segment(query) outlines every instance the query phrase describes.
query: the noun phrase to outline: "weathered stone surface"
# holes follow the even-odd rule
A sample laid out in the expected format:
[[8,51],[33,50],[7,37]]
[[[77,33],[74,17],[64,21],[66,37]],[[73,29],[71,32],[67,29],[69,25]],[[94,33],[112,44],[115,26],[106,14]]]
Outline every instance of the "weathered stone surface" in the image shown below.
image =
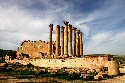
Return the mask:
[[72,25],[69,24],[69,36],[70,48],[70,52],[69,56],[72,56],[73,55],[72,42]]
[[53,28],[53,24],[51,24],[49,25],[50,29],[50,35],[49,40],[50,38],[49,47],[49,59],[51,57],[52,53],[52,34]]
[[78,53],[77,57],[81,57],[80,54],[80,30],[77,30],[78,37],[77,44],[78,49]]
[[108,75],[118,75],[120,71],[119,72],[119,67],[118,62],[114,61],[109,61],[108,64]]
[[[44,57],[48,57],[49,51],[49,42],[41,41],[24,41],[18,49],[17,52],[17,57],[19,58],[21,55],[21,53],[26,54],[27,54],[32,58],[38,58],[36,57],[40,58]],[[53,50],[55,46],[54,47],[54,43],[53,41],[52,48],[52,52],[54,52],[54,50]],[[44,55],[44,56],[43,57],[43,55]]]
[[66,21],[63,23],[67,26],[65,27],[64,40],[64,53],[65,57],[68,57],[68,23],[70,23]]
[[97,80],[101,80],[102,78],[102,76],[98,75],[94,76],[94,79]]
[[83,57],[83,45],[82,36],[82,32],[80,32],[80,56]]
[[78,56],[79,52],[78,54],[79,50],[78,40],[78,36],[76,39],[76,57],[78,57]]
[[61,52],[62,57],[64,54],[64,28],[66,28],[62,26],[62,39]]
[[76,29],[78,29],[73,27],[74,33],[74,56],[76,56]]
[[56,56],[60,56],[60,27],[61,26],[57,25],[56,30]]

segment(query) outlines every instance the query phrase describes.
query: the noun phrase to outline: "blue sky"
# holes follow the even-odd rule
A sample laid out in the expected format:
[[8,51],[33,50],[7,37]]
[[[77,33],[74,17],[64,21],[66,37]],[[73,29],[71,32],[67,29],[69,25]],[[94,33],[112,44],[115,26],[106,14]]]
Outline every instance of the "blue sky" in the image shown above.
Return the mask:
[[[68,20],[73,26],[78,28],[79,29],[83,32],[84,52],[84,54],[100,54],[104,53],[117,54],[125,54],[125,4],[125,0],[0,0],[0,48],[7,49],[17,50],[22,41],[27,40],[43,40],[48,41],[49,39],[49,25],[50,23],[54,24],[54,31],[57,24],[62,25],[64,25],[62,21]],[[53,33],[53,41],[55,37],[55,33]]]

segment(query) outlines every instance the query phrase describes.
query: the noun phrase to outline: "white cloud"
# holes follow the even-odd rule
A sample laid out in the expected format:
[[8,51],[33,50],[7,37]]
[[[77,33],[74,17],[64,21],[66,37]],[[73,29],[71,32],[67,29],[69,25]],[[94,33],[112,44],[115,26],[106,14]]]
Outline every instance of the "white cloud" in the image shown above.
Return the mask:
[[107,33],[109,34],[105,33],[99,33],[94,35],[86,45],[85,43],[84,49],[85,47],[84,51],[85,49],[85,54],[90,54],[90,50],[91,52],[91,54],[100,54],[98,53],[103,54],[109,53],[112,54],[125,54],[124,52],[125,48],[124,45],[125,47],[125,42],[122,41],[125,41],[124,36],[125,38],[125,32],[123,31],[124,32],[120,32],[114,35],[113,33]]
[[1,49],[6,49],[11,50],[19,48],[18,47],[18,45],[8,42],[4,41],[0,41],[1,45],[0,44]]
[[[116,34],[111,38],[111,40],[116,42],[120,42],[120,41],[122,42],[125,41],[125,38],[124,38],[125,37],[125,31],[120,32]],[[121,40],[122,40],[122,41]]]
[[109,40],[107,39],[111,36],[110,35],[109,33],[99,33],[97,34],[92,36],[92,41],[98,43],[100,43],[104,41]]
[[[0,44],[0,47],[4,49],[8,49],[9,45],[9,43],[12,43],[16,44],[16,46],[20,44],[19,42],[22,42],[24,40],[46,40],[50,39],[48,37],[49,25],[53,19],[52,18],[50,19],[51,18],[45,19],[47,18],[42,19],[33,17],[33,14],[28,12],[28,11],[22,9],[17,6],[12,6],[9,8],[4,7],[0,6],[0,13],[1,11],[0,16],[0,38],[4,40],[1,41],[5,41],[1,43],[4,45],[1,46]],[[15,49],[16,50],[15,46],[11,49]],[[7,46],[2,46],[5,45]],[[7,41],[8,43],[6,43]],[[12,48],[12,45],[11,46]]]
[[76,26],[80,28],[77,29],[80,29],[82,31],[85,38],[89,38],[88,37],[90,34],[90,27],[89,27],[85,24],[84,25],[80,25]]

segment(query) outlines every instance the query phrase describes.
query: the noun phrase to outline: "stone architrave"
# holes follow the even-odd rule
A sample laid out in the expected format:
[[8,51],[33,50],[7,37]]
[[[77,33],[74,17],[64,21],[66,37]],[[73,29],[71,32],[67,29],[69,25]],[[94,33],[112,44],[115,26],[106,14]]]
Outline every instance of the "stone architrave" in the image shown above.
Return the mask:
[[82,32],[80,32],[80,56],[83,57],[83,47],[82,36]]
[[68,57],[68,23],[70,22],[64,21],[65,26],[66,24],[64,35],[64,53],[65,57]]
[[72,56],[73,55],[72,42],[72,25],[69,24],[69,36],[70,48],[70,52],[69,56]]
[[74,32],[74,56],[76,56],[76,29],[78,28],[73,28]]
[[53,28],[53,24],[51,24],[49,25],[50,29],[50,35],[49,40],[50,38],[49,47],[49,53],[48,57],[50,58],[52,54],[52,34]]
[[62,26],[62,32],[61,30],[62,34],[62,40],[61,51],[61,55],[64,55],[64,28],[66,28]]
[[60,26],[58,24],[56,27],[56,55],[57,57],[60,56]]

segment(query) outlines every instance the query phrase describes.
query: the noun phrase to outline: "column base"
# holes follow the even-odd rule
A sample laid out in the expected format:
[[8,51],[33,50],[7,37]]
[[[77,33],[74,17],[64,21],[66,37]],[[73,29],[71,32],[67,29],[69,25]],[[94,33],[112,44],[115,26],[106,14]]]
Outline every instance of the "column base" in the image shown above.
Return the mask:
[[70,56],[68,54],[64,54],[63,56],[64,58],[68,58]]
[[72,57],[73,55],[74,54],[69,54],[69,57]]

